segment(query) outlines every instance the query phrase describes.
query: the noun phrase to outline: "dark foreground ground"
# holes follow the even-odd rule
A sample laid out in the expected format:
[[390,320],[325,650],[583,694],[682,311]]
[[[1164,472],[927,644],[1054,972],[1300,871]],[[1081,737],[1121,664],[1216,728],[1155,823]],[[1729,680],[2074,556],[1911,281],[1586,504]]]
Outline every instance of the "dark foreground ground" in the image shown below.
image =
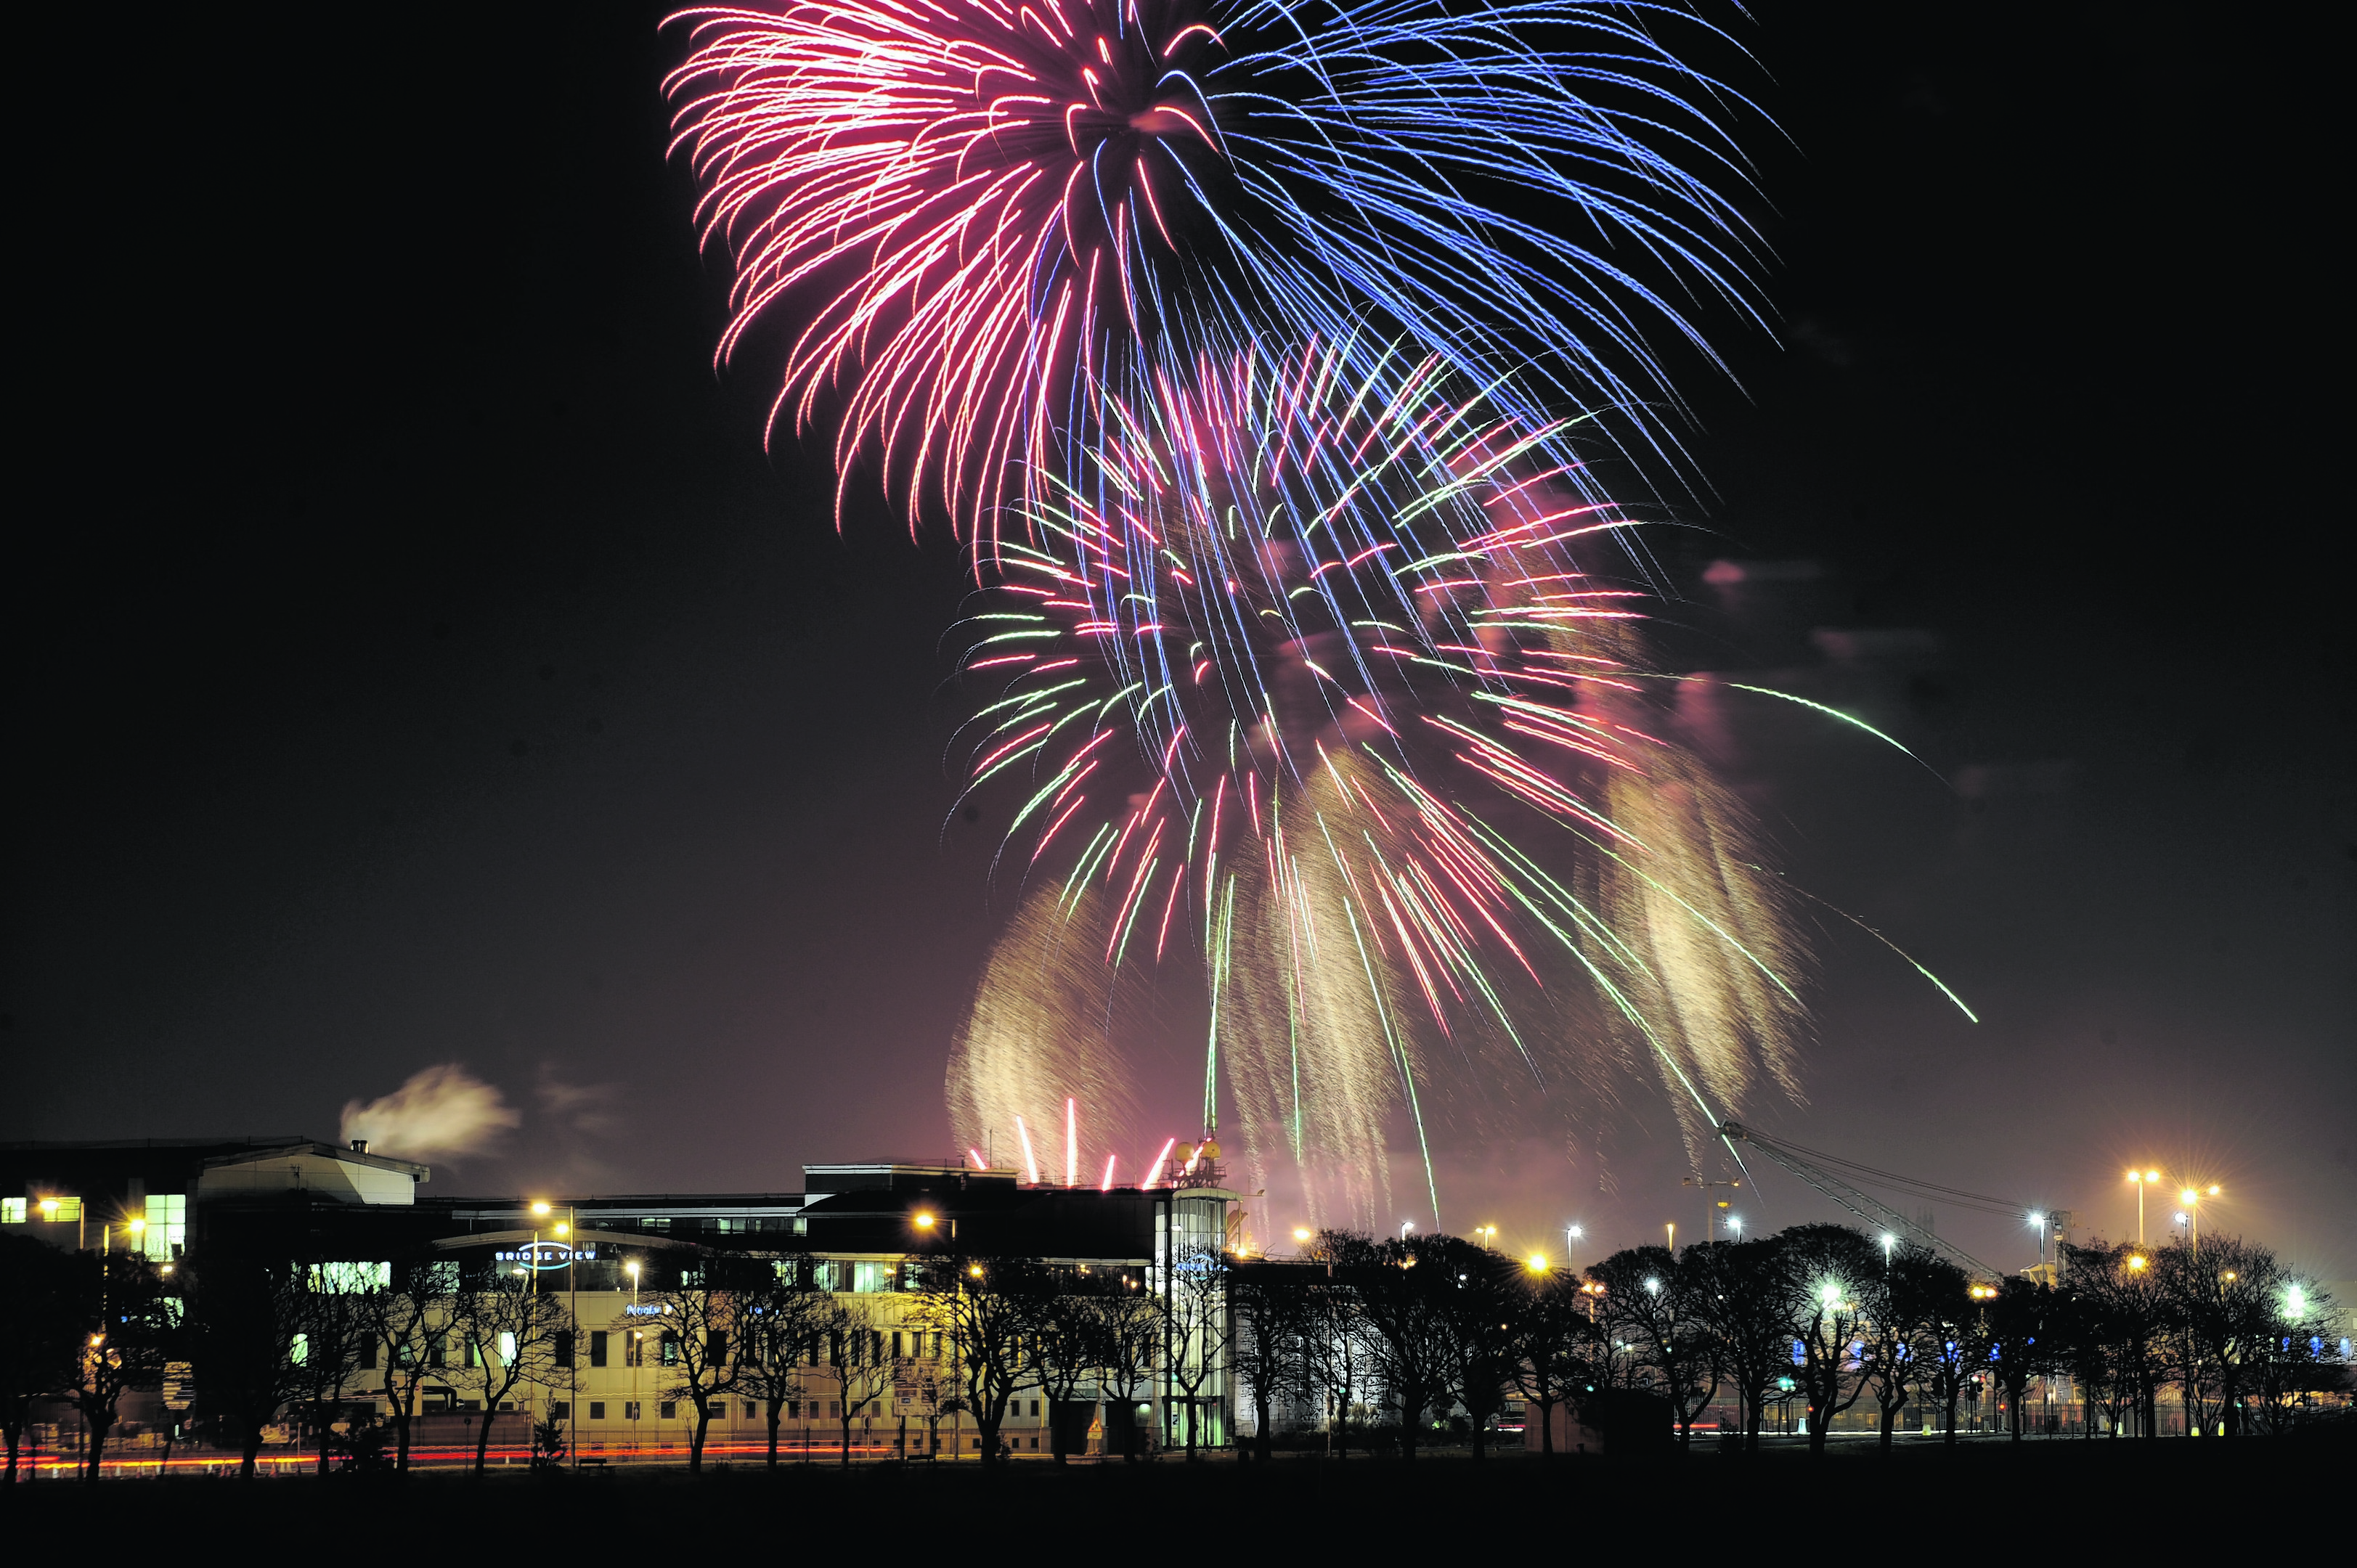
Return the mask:
[[2104,1512],[2264,1504],[2288,1519],[2330,1505],[2357,1466],[2357,1443],[2338,1433],[2290,1440],[1968,1443],[1952,1452],[1920,1443],[1882,1456],[1870,1443],[1841,1443],[1820,1463],[1797,1445],[1749,1457],[1700,1453],[1650,1461],[1427,1455],[1414,1461],[1279,1456],[1265,1466],[1219,1457],[1132,1466],[1018,1464],[996,1476],[972,1466],[728,1468],[692,1478],[682,1470],[570,1474],[417,1475],[409,1478],[317,1477],[48,1482],[0,1493],[0,1549],[67,1543],[101,1559],[301,1545],[360,1550],[373,1541],[414,1552],[427,1539],[603,1556],[616,1550],[793,1552],[855,1541],[987,1557],[1059,1540],[1095,1540],[1108,1552],[1209,1550],[1238,1534],[1412,1551],[1436,1543],[1692,1542],[1694,1526],[1776,1528],[1780,1520],[1872,1518],[1881,1497],[1920,1525],[1931,1498],[1965,1536],[1987,1526],[1986,1545],[2010,1535],[2006,1518],[2033,1519],[2061,1501]]

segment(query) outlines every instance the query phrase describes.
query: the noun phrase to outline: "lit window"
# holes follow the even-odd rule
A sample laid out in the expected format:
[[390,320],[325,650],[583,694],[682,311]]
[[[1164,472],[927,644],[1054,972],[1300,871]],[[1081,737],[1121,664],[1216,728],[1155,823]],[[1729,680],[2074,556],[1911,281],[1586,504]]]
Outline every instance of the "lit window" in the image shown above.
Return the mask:
[[187,1199],[185,1195],[150,1194],[145,1200],[145,1229],[140,1238],[145,1255],[169,1260],[186,1244]]
[[27,1222],[27,1199],[21,1197],[0,1198],[0,1223],[18,1224]]
[[38,1219],[50,1222],[69,1223],[79,1222],[83,1217],[82,1200],[79,1197],[55,1196],[35,1199],[34,1208]]

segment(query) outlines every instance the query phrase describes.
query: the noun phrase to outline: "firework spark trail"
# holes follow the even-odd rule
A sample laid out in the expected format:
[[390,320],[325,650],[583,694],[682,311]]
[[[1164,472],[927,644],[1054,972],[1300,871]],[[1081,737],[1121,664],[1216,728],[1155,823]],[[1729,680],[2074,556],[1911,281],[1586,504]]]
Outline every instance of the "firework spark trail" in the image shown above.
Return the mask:
[[[1363,345],[1361,327],[1406,341],[1533,424],[1545,405],[1674,409],[1678,401],[1648,329],[1708,352],[1687,309],[1715,299],[1754,317],[1755,237],[1727,192],[1751,188],[1727,116],[1751,113],[1739,92],[1684,65],[1663,33],[1733,48],[1721,33],[1675,5],[1572,0],[1351,0],[1314,7],[1286,0],[833,0],[678,12],[690,53],[667,81],[676,141],[696,171],[703,235],[734,260],[733,317],[717,350],[726,362],[774,317],[788,343],[770,424],[832,422],[840,486],[869,455],[915,521],[930,494],[985,553],[1002,499],[1043,500],[1118,429],[1100,395],[1132,401],[1257,337]],[[1344,367],[1355,381],[1380,386],[1364,360]]]
[[[1108,400],[1115,428],[1087,485],[1039,510],[1032,544],[1007,544],[1002,601],[979,620],[973,660],[1007,687],[978,717],[976,784],[1019,770],[1032,779],[1007,843],[1025,875],[1040,874],[1008,949],[1093,952],[1103,966],[1158,958],[1180,902],[1197,921],[1211,1011],[1205,1119],[1215,1120],[1222,1051],[1256,1180],[1275,1159],[1296,1165],[1313,1214],[1365,1226],[1383,1198],[1385,1132],[1399,1114],[1415,1129],[1432,1202],[1431,1117],[1480,1118],[1488,1085],[1518,1079],[1549,1095],[1596,1089],[1601,1058],[1650,1057],[1695,1142],[1765,1074],[1789,1088],[1801,952],[1738,803],[1658,726],[1631,591],[1578,564],[1630,524],[1551,457],[1552,428],[1528,429],[1480,398],[1449,399],[1446,368],[1430,356],[1362,381],[1349,368],[1401,357],[1316,346],[1279,358],[1248,350],[1157,385],[1151,401]],[[969,1037],[952,1100],[1034,1106],[1065,1081],[1020,1030]]]

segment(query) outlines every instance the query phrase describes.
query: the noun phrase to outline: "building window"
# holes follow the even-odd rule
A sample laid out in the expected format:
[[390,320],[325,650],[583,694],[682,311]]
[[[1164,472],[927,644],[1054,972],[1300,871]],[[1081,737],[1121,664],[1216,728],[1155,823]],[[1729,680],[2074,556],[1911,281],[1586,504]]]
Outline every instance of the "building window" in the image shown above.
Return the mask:
[[715,1400],[708,1402],[705,1411],[708,1419],[726,1419],[726,1404],[725,1401]]
[[894,1331],[891,1336],[891,1356],[896,1360],[903,1359],[903,1336],[901,1331]]
[[644,1336],[643,1331],[634,1329],[628,1331],[625,1348],[625,1367],[637,1368],[643,1364]]
[[592,1368],[604,1368],[608,1365],[608,1332],[602,1330],[594,1330],[590,1332],[589,1363]]
[[678,1365],[680,1360],[681,1346],[680,1337],[676,1331],[666,1330],[662,1333],[660,1343],[660,1363],[666,1367]]
[[560,1401],[552,1401],[551,1405],[551,1419],[560,1421],[571,1419],[571,1406],[569,1402]]
[[39,1221],[70,1223],[81,1221],[83,1215],[82,1200],[78,1197],[55,1195],[37,1198],[32,1205],[36,1216]]
[[748,1420],[757,1418],[758,1412],[756,1402],[748,1401],[743,1402],[744,1407],[743,1413],[745,1418]]
[[[1030,1402],[1029,1415],[1035,1419],[1039,1418],[1041,1412],[1040,1400],[1033,1399]],[[1036,1447],[1036,1438],[1034,1444]]]
[[186,1241],[187,1199],[185,1195],[149,1194],[145,1200],[145,1229],[140,1239],[145,1255],[168,1260],[178,1252]]
[[641,1419],[641,1406],[638,1401],[625,1402],[625,1420],[635,1423]]
[[27,1199],[21,1197],[0,1197],[0,1223],[19,1224],[27,1222]]
[[576,1363],[575,1334],[572,1329],[560,1329],[554,1333],[553,1346],[555,1359],[560,1365],[571,1369]]
[[589,1404],[589,1420],[603,1422],[606,1418],[606,1408],[605,1402],[592,1401]]
[[379,1341],[371,1337],[364,1340],[361,1348],[359,1364],[361,1369],[371,1370],[378,1369]]
[[858,1262],[852,1265],[852,1281],[850,1288],[855,1293],[879,1293],[890,1290],[892,1265],[888,1263]]
[[659,1406],[659,1420],[676,1420],[676,1402],[660,1402]]

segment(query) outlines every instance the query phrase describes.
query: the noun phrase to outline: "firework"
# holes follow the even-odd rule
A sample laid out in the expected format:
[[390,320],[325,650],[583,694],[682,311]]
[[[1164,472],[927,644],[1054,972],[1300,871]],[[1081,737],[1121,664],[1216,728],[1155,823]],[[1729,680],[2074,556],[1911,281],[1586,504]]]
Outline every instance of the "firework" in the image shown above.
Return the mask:
[[1295,1165],[1313,1212],[1365,1224],[1383,1192],[1385,1131],[1402,1112],[1424,1142],[1438,1118],[1479,1122],[1497,1087],[1516,1082],[1569,1101],[1637,1055],[1655,1065],[1696,1141],[1765,1074],[1786,1082],[1802,1004],[1788,976],[1802,960],[1738,804],[1665,732],[1637,626],[1639,592],[1593,566],[1631,522],[1551,456],[1558,429],[1528,427],[1483,399],[1448,399],[1447,367],[1430,356],[1356,381],[1347,349],[1315,347],[1280,359],[1248,350],[1109,409],[1115,427],[1088,478],[1034,516],[1031,544],[1007,543],[997,607],[984,612],[967,669],[1006,684],[978,720],[974,783],[1027,778],[1006,854],[1033,886],[985,985],[951,1077],[953,1115],[1054,1103],[1078,1060],[1092,1084],[1119,1079],[1088,1019],[1124,965],[1201,964],[1211,1009],[1203,1114],[1215,1124],[1225,1076],[1258,1180],[1275,1159]]
[[842,484],[867,454],[915,521],[928,493],[981,543],[1003,498],[1037,501],[1081,472],[1112,429],[1103,400],[1150,398],[1154,382],[1265,336],[1356,344],[1361,328],[1402,340],[1531,421],[1544,405],[1632,407],[1676,401],[1647,332],[1702,343],[1680,300],[1749,300],[1749,231],[1720,189],[1749,186],[1725,117],[1745,110],[1739,95],[1689,69],[1656,36],[1670,28],[1719,36],[1674,5],[1372,0],[1313,6],[1275,0],[832,0],[680,12],[691,53],[668,81],[678,141],[697,172],[703,233],[734,260],[733,318],[718,349],[724,362],[773,318],[787,347],[770,424],[832,420]]

